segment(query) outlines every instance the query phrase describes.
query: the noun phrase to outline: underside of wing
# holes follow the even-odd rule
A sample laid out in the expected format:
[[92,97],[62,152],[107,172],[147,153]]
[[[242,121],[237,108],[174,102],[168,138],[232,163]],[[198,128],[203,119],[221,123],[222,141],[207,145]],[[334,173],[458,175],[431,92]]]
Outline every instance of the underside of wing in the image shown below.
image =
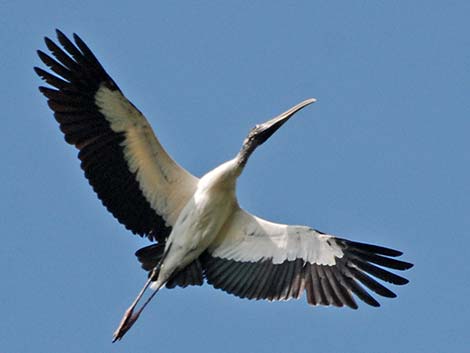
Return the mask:
[[102,66],[88,47],[75,33],[74,43],[58,30],[57,35],[60,46],[45,37],[45,43],[52,56],[38,50],[39,58],[49,67],[51,72],[36,67],[35,72],[52,87],[40,87],[40,91],[48,98],[48,105],[53,111],[67,142],[76,146],[79,151],[78,156],[87,179],[107,209],[123,224],[133,232],[153,240],[163,241],[168,235],[179,213],[196,188],[198,179],[176,164],[161,146],[144,116],[124,95]]
[[298,298],[305,292],[308,303],[312,305],[321,305],[348,306],[356,310],[357,306],[354,295],[371,306],[379,306],[378,302],[371,296],[366,288],[384,297],[397,296],[376,279],[397,285],[407,284],[408,280],[389,271],[389,269],[404,270],[411,268],[412,264],[393,258],[403,254],[398,251],[378,246],[354,242],[328,235],[304,226],[293,226],[278,224],[266,221],[239,209],[223,229],[217,240],[206,252],[203,258],[203,264],[207,281],[215,287],[240,297],[251,299],[284,300]]

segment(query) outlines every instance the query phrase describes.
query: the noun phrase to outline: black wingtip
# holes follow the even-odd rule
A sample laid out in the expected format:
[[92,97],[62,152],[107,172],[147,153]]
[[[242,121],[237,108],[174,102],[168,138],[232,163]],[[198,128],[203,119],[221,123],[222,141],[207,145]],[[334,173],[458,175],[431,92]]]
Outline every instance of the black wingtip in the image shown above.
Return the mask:
[[65,35],[62,31],[57,28],[56,27],[55,31],[58,38],[61,37],[65,37]]
[[38,89],[43,95],[44,93],[44,92],[47,88],[43,86],[39,86]]
[[405,285],[409,283],[409,280],[405,278],[402,277],[402,281],[399,283],[394,283],[397,285]]
[[83,41],[78,34],[74,32],[73,34],[73,38],[76,43],[79,44],[76,42],[83,42]]
[[36,52],[41,61],[46,65],[50,67],[51,66],[47,63],[50,62],[50,57],[44,52],[40,50],[37,50]]
[[403,252],[393,249],[381,246],[370,244],[359,242],[351,241],[344,239],[340,239],[344,241],[348,244],[348,245],[360,251],[368,252],[387,256],[392,257],[398,257],[404,254],[403,253]]
[[39,67],[35,66],[34,68],[33,66],[33,69],[37,75],[41,77],[43,79],[44,79],[44,75],[46,72],[42,69]]
[[44,37],[44,41],[48,49],[52,51],[51,46],[53,47],[54,46],[54,42],[48,37],[46,37],[48,36]]
[[373,307],[377,307],[377,308],[381,306],[381,304],[376,300],[374,299],[376,298],[372,298],[372,300],[369,299],[366,303]]
[[402,269],[404,270],[408,270],[414,266],[415,265],[409,262],[403,261],[401,261],[402,263]]
[[[40,73],[42,71],[40,71],[41,69],[40,68],[35,66],[34,68],[33,66],[33,69],[36,74],[37,75],[43,80],[44,80]],[[41,87],[43,86],[40,86],[39,89],[40,93],[41,91]]]

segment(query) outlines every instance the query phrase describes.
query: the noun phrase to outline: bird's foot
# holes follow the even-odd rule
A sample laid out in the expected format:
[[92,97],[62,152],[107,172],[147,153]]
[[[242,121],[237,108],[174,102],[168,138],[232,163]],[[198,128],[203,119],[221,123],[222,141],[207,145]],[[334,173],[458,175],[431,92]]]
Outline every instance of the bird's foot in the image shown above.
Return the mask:
[[140,311],[135,314],[133,314],[133,307],[132,307],[127,310],[126,311],[118,327],[114,333],[113,336],[113,343],[117,341],[117,340],[121,340],[122,338],[126,333],[133,325],[137,320],[140,314]]

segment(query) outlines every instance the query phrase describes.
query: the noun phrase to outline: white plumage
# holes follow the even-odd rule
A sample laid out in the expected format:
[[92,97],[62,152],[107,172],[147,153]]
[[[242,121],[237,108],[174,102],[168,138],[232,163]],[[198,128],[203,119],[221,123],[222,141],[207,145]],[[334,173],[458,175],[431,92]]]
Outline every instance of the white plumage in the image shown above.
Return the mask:
[[237,207],[220,233],[218,238],[210,245],[209,251],[214,257],[227,258],[237,261],[246,262],[255,262],[267,258],[271,260],[273,264],[281,264],[285,261],[293,261],[299,258],[312,264],[325,265],[335,265],[335,259],[343,256],[342,249],[331,240],[331,244],[326,243],[332,237],[326,234],[322,234],[307,226],[296,226],[273,223],[252,215]]
[[130,172],[136,174],[136,179],[145,198],[149,201],[150,205],[170,226],[174,225],[181,210],[196,190],[198,179],[179,166],[165,151],[154,134],[151,127],[144,116],[125,98],[119,90],[111,90],[103,83],[96,92],[95,101],[97,107],[109,123],[113,133],[125,133],[126,137],[122,145],[125,158]]
[[[38,50],[38,55],[53,73],[35,67],[36,72],[53,88],[40,87],[40,91],[46,96],[67,142],[79,148],[79,158],[86,177],[102,202],[113,215],[132,232],[150,238],[154,243],[137,251],[136,255],[149,275],[148,281],[124,316],[113,340],[121,339],[138,318],[143,309],[163,285],[171,289],[176,286],[201,285],[205,280],[215,287],[243,298],[275,300],[285,300],[299,297],[305,292],[309,304],[357,307],[354,296],[373,306],[380,306],[364,287],[382,296],[395,297],[379,280],[399,285],[407,283],[406,279],[391,272],[387,269],[405,270],[411,267],[410,263],[394,259],[403,253],[393,249],[350,241],[320,232],[309,227],[273,223],[252,215],[239,207],[235,193],[237,180],[251,154],[298,111],[316,100],[310,99],[302,102],[278,116],[252,129],[235,157],[198,179],[177,164],[162,147],[144,116],[124,95],[83,41],[74,33],[74,44],[62,32],[56,31],[61,48],[47,37],[45,41],[54,58]],[[136,313],[134,309],[149,285],[155,290]]]

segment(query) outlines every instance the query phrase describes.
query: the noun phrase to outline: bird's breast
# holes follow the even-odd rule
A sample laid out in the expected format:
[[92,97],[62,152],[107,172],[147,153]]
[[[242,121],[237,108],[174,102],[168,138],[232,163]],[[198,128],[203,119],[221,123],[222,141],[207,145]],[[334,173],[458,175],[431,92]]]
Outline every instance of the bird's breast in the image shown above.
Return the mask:
[[200,244],[206,247],[213,241],[219,231],[233,211],[236,204],[234,193],[222,188],[220,189],[209,189],[197,190],[192,198],[188,203],[178,219],[177,223],[181,222],[175,231],[179,232],[183,238],[189,237],[193,243]]
[[230,191],[224,188],[209,189],[199,188],[188,202],[180,213],[167,242],[166,247],[168,252],[164,262],[167,271],[171,272],[175,269],[183,267],[187,265],[199,256],[212,243],[227,220],[232,214],[237,203],[235,198],[234,191]]

